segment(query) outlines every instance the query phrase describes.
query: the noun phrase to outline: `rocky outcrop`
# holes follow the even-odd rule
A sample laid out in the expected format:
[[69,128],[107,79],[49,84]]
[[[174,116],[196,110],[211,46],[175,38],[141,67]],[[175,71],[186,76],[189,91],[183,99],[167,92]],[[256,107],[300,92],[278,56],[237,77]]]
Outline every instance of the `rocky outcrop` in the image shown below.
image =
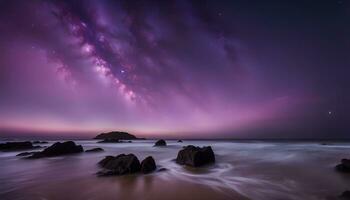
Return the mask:
[[133,135],[126,132],[114,131],[106,133],[102,133],[96,136],[94,139],[109,139],[126,140],[131,140],[138,139],[137,137]]
[[88,153],[91,152],[100,152],[105,150],[101,148],[94,148],[92,149],[91,149],[84,151]]
[[194,167],[198,167],[202,166],[206,164],[213,163],[215,162],[215,156],[213,151],[211,147],[210,146],[204,147],[196,147],[192,145],[190,145],[183,148],[183,149],[179,151],[176,160],[176,162],[181,165],[185,165]]
[[105,176],[122,175],[131,174],[139,172],[145,173],[145,174],[153,172],[156,169],[156,165],[154,159],[150,156],[149,156],[143,160],[141,164],[140,163],[137,157],[133,154],[120,154],[120,155],[113,157],[115,156],[107,156],[98,163],[104,169],[96,174],[99,176]]
[[350,173],[350,159],[342,159],[340,164],[336,165],[336,167],[335,167],[337,171],[345,173]]
[[161,139],[157,141],[156,142],[154,146],[166,146],[167,145],[165,140]]
[[138,159],[134,154],[130,154],[126,155],[125,154],[121,154],[115,157],[111,156],[106,157],[98,163],[101,167],[102,167],[106,169],[97,173],[100,176],[122,175],[128,174],[135,173],[140,171],[141,167],[140,163]]
[[176,141],[179,143],[180,143],[184,142],[181,140]]
[[34,158],[51,157],[77,153],[83,152],[83,148],[81,145],[77,145],[72,141],[68,141],[66,142],[62,142],[64,143],[58,142],[54,143],[53,145],[47,148],[40,152],[37,152],[27,158]]
[[141,172],[145,174],[153,172],[155,169],[156,171],[156,165],[154,160],[152,156],[148,156],[148,157],[144,159],[141,163]]
[[30,149],[40,148],[40,146],[33,146],[33,144],[31,142],[27,141],[23,142],[8,142],[0,144],[0,151],[14,151]]

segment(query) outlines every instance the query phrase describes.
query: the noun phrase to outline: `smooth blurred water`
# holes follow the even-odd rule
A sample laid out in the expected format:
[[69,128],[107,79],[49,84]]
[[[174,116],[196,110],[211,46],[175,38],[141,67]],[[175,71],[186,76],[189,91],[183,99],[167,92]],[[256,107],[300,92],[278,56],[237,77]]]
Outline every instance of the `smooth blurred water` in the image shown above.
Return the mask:
[[[153,147],[154,140],[141,140],[130,143],[106,144],[98,143],[94,140],[75,141],[86,149],[96,147],[102,147],[106,151],[101,153],[84,153],[66,156],[33,160],[27,160],[14,156],[20,152],[0,153],[0,199],[71,199],[109,199],[119,197],[130,199],[172,199],[164,197],[158,197],[158,195],[176,195],[198,193],[198,199],[213,199],[210,194],[219,199],[232,199],[233,195],[237,193],[249,199],[265,200],[315,200],[330,199],[337,196],[342,192],[350,189],[350,175],[340,174],[335,171],[334,167],[343,158],[350,158],[350,143],[335,143],[328,145],[322,145],[318,142],[279,142],[257,141],[200,141],[190,140],[179,143],[168,139],[168,147]],[[158,168],[166,168],[166,171],[145,175],[140,174],[123,177],[98,178],[95,174],[100,168],[95,164],[106,155],[116,155],[122,153],[133,153],[141,160],[150,155],[155,158]],[[182,147],[190,144],[201,146],[212,146],[216,156],[216,164],[198,169],[194,169],[177,165],[174,161],[178,152]],[[190,199],[197,199],[193,195]]]

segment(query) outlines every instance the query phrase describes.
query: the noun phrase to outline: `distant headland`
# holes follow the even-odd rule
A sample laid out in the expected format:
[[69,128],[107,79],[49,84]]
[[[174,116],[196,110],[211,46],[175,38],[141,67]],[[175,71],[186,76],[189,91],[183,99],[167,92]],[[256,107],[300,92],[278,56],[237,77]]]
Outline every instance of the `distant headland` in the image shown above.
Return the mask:
[[126,140],[135,140],[146,139],[144,138],[137,138],[136,136],[126,132],[118,131],[110,131],[112,132],[102,133],[93,138],[94,139],[109,139]]

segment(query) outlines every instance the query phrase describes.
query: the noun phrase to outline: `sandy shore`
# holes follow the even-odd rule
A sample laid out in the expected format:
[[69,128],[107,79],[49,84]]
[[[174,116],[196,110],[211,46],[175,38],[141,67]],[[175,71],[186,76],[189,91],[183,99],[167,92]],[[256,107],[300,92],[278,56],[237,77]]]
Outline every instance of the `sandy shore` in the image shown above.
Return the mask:
[[49,181],[44,184],[34,184],[22,189],[20,193],[13,191],[2,196],[2,200],[19,199],[27,199],[68,200],[87,199],[91,200],[114,199],[136,199],[162,200],[166,199],[171,200],[214,200],[225,200],[229,199],[242,200],[248,200],[232,190],[228,190],[224,188],[220,188],[214,189],[200,184],[196,184],[180,180],[168,180],[160,179],[156,176],[152,175],[141,176],[135,175],[128,175],[130,176],[99,178],[97,180],[93,177],[76,180],[69,180],[57,182],[58,181],[52,182]]

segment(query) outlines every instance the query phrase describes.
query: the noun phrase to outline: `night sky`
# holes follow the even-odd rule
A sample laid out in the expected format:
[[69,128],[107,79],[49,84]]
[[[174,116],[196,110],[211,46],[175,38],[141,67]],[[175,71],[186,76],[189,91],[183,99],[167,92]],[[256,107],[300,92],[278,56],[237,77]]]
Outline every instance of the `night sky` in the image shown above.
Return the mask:
[[68,136],[73,135],[89,137],[101,131],[122,130],[146,137],[185,138],[338,138],[350,137],[350,1],[341,0],[307,1],[253,1],[249,0],[235,1],[161,1],[142,1],[136,0],[114,1],[77,1],[1,0],[0,5],[0,128],[2,136],[33,134]]

